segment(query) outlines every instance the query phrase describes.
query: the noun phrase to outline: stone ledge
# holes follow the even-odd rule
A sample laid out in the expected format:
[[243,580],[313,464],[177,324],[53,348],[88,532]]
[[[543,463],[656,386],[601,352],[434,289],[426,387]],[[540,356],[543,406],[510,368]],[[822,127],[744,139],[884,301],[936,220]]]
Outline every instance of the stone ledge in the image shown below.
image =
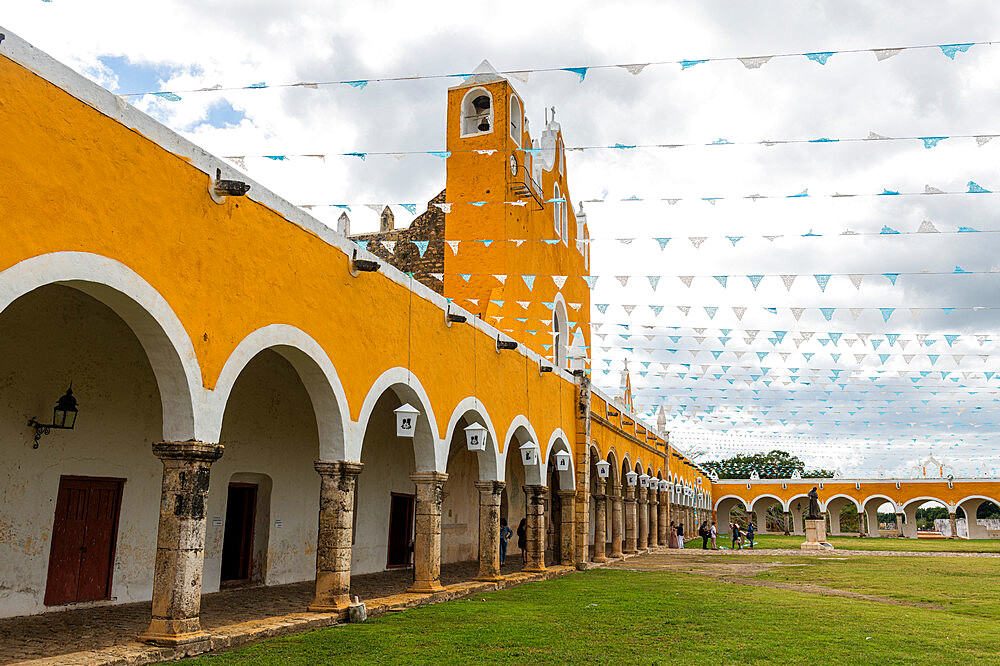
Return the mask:
[[[132,641],[104,649],[78,652],[16,663],[34,666],[129,666],[174,661],[204,653],[238,648],[270,638],[304,632],[344,624],[336,613],[294,613],[227,625],[212,630],[209,650],[202,646],[172,647],[156,647]],[[555,565],[541,572],[507,574],[498,582],[467,581],[446,586],[443,591],[430,594],[403,593],[365,601],[369,618],[422,605],[453,600],[474,594],[510,588],[525,583],[550,579],[576,571],[575,566]]]

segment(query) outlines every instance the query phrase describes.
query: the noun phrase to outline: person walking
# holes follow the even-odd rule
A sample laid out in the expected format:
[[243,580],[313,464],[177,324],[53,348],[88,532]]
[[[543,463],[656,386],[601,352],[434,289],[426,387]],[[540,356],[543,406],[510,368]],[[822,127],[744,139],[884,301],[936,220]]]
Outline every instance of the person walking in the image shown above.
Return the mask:
[[754,540],[755,528],[753,523],[749,521],[748,526],[746,533],[749,546],[750,550],[754,548]]
[[685,547],[684,538],[684,527],[683,522],[678,522],[676,526],[676,533],[678,541],[678,548],[682,549]]
[[732,549],[739,549],[740,539],[740,527],[737,521],[733,521],[731,525]]
[[710,537],[710,532],[707,521],[703,521],[699,527],[698,535],[703,539],[703,544],[702,549],[708,549],[708,541]]
[[518,542],[518,546],[521,552],[522,561],[523,565],[527,563],[527,555],[526,551],[527,547],[527,523],[526,518],[522,518],[516,531]]
[[678,542],[676,530],[676,521],[671,521],[668,532],[668,549],[674,549],[678,548]]
[[499,549],[500,567],[502,567],[505,561],[507,551],[508,541],[514,534],[514,533],[509,526],[506,518],[500,518]]
[[710,529],[710,533],[711,547],[712,550],[718,550],[717,539],[717,531],[716,522],[712,521]]

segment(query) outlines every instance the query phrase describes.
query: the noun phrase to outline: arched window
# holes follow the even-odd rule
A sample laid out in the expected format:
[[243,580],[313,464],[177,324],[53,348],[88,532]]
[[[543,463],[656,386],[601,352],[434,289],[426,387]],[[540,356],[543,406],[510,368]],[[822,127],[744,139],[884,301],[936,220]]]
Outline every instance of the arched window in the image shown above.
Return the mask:
[[509,109],[510,137],[519,148],[522,140],[522,109],[520,101],[515,95],[511,95],[510,100]]
[[553,215],[554,229],[558,238],[563,239],[562,226],[563,204],[557,201],[562,198],[561,191],[558,184],[555,184],[553,191]]
[[553,310],[552,328],[553,340],[553,355],[555,366],[562,368],[566,367],[567,361],[567,346],[569,338],[569,334],[568,321],[566,309],[560,296],[556,301]]
[[473,88],[464,97],[461,106],[461,137],[465,137],[492,133],[493,128],[493,102],[491,93],[483,88]]

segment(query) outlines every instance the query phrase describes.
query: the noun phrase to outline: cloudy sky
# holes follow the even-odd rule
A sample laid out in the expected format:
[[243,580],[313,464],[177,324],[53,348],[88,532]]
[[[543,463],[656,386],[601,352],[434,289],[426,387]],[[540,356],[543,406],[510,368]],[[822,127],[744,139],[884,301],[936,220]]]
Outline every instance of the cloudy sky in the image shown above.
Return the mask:
[[[349,203],[355,232],[376,227],[376,215],[362,203],[426,202],[444,186],[444,161],[432,155],[348,157],[333,154],[443,150],[447,78],[283,88],[275,84],[469,72],[485,57],[500,71],[592,66],[584,80],[568,71],[535,72],[516,81],[534,128],[542,127],[544,107],[555,106],[568,146],[675,146],[572,151],[568,162],[573,202],[584,201],[593,242],[594,381],[616,392],[624,359],[629,359],[638,411],[651,415],[663,405],[675,442],[713,458],[778,446],[801,455],[809,465],[839,470],[846,475],[905,474],[931,451],[961,475],[996,475],[1000,321],[997,196],[977,190],[1000,190],[1000,120],[1000,45],[978,44],[949,58],[937,45],[1000,41],[1000,5],[994,2],[599,2],[534,3],[526,13],[509,3],[326,2],[318,0],[161,0],[142,12],[133,1],[6,0],[3,26],[118,94],[266,84],[265,88],[129,98],[136,106],[220,156],[243,156],[251,176],[297,204]],[[835,55],[742,61],[733,58],[830,52]],[[880,61],[872,50],[927,45],[935,48],[907,49]],[[341,209],[318,207],[313,213],[332,225]],[[600,65],[656,63],[638,71]],[[278,161],[252,155],[319,155]],[[396,206],[397,223],[413,217]],[[950,194],[923,195],[929,186]],[[874,135],[907,140],[864,140]],[[706,60],[685,68],[676,62]]]

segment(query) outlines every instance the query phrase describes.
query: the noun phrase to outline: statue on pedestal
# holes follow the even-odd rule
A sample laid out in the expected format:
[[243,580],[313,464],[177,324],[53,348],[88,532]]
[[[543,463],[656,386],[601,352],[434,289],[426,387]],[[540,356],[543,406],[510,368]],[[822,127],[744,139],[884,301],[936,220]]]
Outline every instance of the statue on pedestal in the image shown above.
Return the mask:
[[814,486],[808,493],[809,503],[809,510],[806,518],[812,520],[817,520],[822,519],[817,490]]

